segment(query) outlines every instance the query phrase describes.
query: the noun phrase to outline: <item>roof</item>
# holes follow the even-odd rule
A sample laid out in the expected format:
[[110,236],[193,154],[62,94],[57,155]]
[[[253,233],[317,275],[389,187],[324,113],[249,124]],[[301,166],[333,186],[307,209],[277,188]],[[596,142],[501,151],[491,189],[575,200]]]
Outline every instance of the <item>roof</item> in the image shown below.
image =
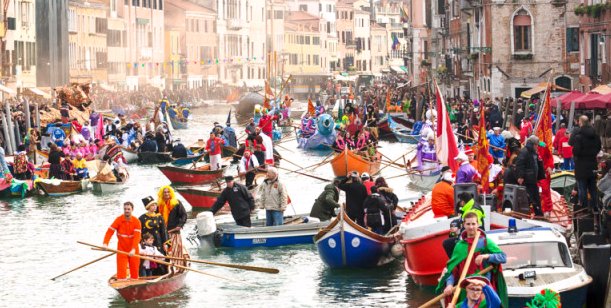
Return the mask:
[[196,4],[195,3],[183,0],[169,0],[171,1],[166,1],[166,6],[168,5],[172,5],[183,10],[188,11],[192,11],[204,13],[214,14],[217,12],[212,9],[204,6],[203,6]]
[[558,242],[566,244],[565,238],[558,232],[546,227],[537,227],[535,228],[530,228],[522,230],[519,230],[515,233],[508,233],[506,229],[491,230],[486,232],[486,237],[493,240],[498,246],[503,245],[536,242]]
[[285,18],[285,31],[288,30],[293,31],[297,31],[304,28],[309,29],[309,31],[318,32],[320,28],[320,18],[306,12],[300,11],[295,12],[290,12]]

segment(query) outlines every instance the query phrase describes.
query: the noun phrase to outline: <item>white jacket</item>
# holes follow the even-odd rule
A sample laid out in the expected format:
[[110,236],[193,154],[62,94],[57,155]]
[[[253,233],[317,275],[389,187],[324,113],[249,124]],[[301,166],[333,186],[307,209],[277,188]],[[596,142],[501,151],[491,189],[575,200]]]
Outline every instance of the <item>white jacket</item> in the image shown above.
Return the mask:
[[[159,251],[156,246],[141,245],[139,254],[145,256],[154,257],[158,256],[163,257],[165,256],[160,252]],[[146,269],[150,269],[150,262],[152,261],[147,260],[143,260],[143,267]],[[162,260],[164,259],[159,259]]]
[[244,173],[248,171],[258,167],[259,163],[255,155],[250,155],[250,159],[252,163],[246,161],[248,160],[243,156],[240,161],[238,165],[238,172],[240,173]]
[[256,203],[259,208],[265,208],[266,210],[285,211],[288,204],[288,196],[287,191],[285,185],[279,182],[278,179],[271,181],[273,180],[266,179],[259,187]]

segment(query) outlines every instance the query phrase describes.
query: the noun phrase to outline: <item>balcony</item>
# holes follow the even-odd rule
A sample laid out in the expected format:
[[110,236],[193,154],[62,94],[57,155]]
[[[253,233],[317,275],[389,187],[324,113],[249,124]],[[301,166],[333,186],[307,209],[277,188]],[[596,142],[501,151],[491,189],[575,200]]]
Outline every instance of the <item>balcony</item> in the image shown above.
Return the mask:
[[238,19],[228,19],[227,22],[227,29],[232,30],[240,30],[244,27],[244,23],[242,20]]

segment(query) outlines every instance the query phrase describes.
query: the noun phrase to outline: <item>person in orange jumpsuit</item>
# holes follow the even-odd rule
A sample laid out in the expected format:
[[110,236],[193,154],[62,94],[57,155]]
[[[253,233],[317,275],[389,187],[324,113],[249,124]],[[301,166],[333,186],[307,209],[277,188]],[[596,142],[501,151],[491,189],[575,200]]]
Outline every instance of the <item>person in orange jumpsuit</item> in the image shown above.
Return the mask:
[[435,217],[452,216],[455,214],[454,191],[452,184],[453,184],[452,170],[449,167],[445,166],[441,170],[441,180],[433,187],[432,192],[432,197],[431,204],[433,213]]
[[117,250],[129,252],[129,256],[122,254],[117,254],[117,270],[116,279],[126,279],[126,271],[129,262],[130,278],[133,279],[139,279],[139,271],[140,259],[133,254],[138,254],[139,250],[139,243],[141,239],[141,225],[140,220],[136,217],[132,216],[133,206],[132,202],[125,202],[123,206],[124,214],[117,217],[108,229],[105,235],[103,245],[107,247],[110,240],[115,231],[117,232],[118,244]]

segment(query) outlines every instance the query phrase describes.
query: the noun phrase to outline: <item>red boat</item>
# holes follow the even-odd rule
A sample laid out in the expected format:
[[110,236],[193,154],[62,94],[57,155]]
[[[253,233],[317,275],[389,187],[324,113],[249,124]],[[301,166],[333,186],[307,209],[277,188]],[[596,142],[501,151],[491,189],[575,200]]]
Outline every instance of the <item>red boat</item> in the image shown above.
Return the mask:
[[177,188],[176,190],[193,208],[202,209],[210,209],[220,194],[221,191],[217,188],[209,190],[190,188]]
[[[404,265],[405,269],[416,283],[420,285],[435,286],[448,259],[442,245],[443,241],[449,237],[449,224],[455,218],[441,217],[434,217],[431,207],[431,192],[416,202],[403,219],[399,231],[402,237],[401,243],[404,249]],[[490,229],[507,228],[509,219],[516,218],[516,224],[518,229],[540,226],[546,226],[558,229],[567,228],[571,221],[568,209],[563,197],[553,190],[552,197],[554,208],[549,221],[540,221],[525,219],[527,215],[515,212],[507,213],[501,213],[491,212],[487,218],[490,222]]]
[[175,292],[184,286],[184,283],[187,272],[180,272],[170,276],[158,276],[142,277],[136,280],[122,280],[118,281],[114,276],[109,279],[108,283],[113,288],[129,303],[137,301],[143,301]]
[[201,167],[195,169],[178,167],[172,166],[171,165],[165,166],[158,166],[159,170],[170,180],[172,184],[179,185],[183,184],[186,185],[197,185],[202,184],[209,183],[221,178],[228,167],[224,166],[220,169],[213,171],[210,170],[210,165],[208,164]]

